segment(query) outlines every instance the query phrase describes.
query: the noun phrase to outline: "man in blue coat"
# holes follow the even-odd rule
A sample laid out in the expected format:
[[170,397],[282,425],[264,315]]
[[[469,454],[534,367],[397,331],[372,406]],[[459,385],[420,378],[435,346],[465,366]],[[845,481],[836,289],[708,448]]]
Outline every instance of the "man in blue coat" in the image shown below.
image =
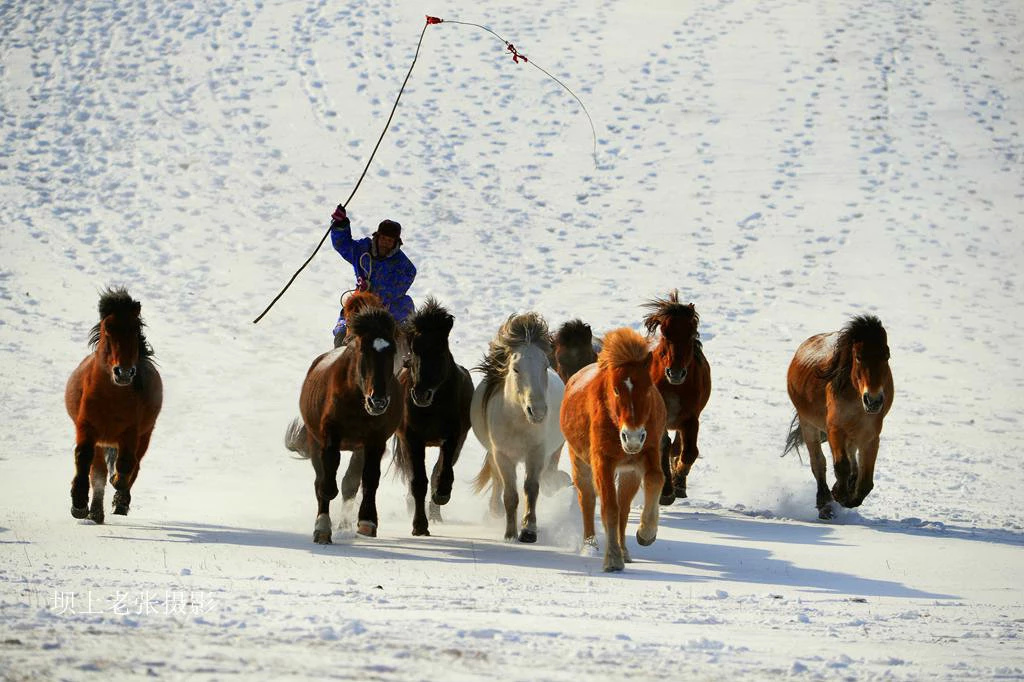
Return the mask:
[[[401,224],[391,220],[383,220],[371,237],[354,240],[351,233],[351,224],[343,206],[339,204],[332,215],[331,238],[334,249],[353,266],[357,289],[370,291],[377,294],[399,323],[414,311],[414,304],[407,292],[416,277],[416,268],[401,248]],[[342,310],[334,330],[334,347],[344,344],[347,329]]]

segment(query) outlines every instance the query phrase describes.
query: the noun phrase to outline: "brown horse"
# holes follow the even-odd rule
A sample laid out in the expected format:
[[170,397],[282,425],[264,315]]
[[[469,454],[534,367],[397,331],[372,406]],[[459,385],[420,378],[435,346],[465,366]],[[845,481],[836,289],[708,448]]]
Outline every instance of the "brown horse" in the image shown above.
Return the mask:
[[454,479],[453,467],[458,459],[470,428],[470,408],[474,387],[469,371],[456,363],[449,347],[449,337],[455,318],[433,298],[428,298],[422,307],[403,322],[403,332],[411,351],[398,378],[403,388],[405,403],[404,417],[396,433],[394,456],[404,477],[409,483],[414,503],[413,535],[430,535],[425,503],[428,484],[425,459],[427,446],[438,446],[440,453],[429,482],[431,490],[430,520],[441,521],[440,506],[449,503]]
[[659,511],[657,499],[664,483],[657,437],[664,432],[666,415],[664,402],[650,378],[652,356],[643,337],[631,329],[623,328],[607,334],[597,363],[589,365],[575,374],[567,384],[560,415],[560,423],[568,445],[583,521],[584,543],[597,546],[594,525],[595,485],[601,501],[601,517],[607,541],[603,567],[605,571],[620,571],[631,559],[625,545],[625,533],[631,502],[643,479],[644,505],[636,540],[645,547],[656,540]]
[[353,500],[361,482],[363,495],[358,517],[358,533],[375,537],[378,519],[375,497],[380,477],[380,465],[387,441],[395,432],[404,410],[401,387],[393,373],[397,344],[395,320],[386,309],[371,304],[349,318],[348,344],[318,356],[309,368],[300,393],[301,423],[296,419],[286,432],[285,447],[311,460],[316,474],[315,489],[318,505],[313,541],[320,544],[331,544],[330,502],[338,495],[337,476],[342,449],[352,452],[352,460],[342,483],[343,500]]
[[[162,382],[153,360],[153,351],[143,332],[144,324],[140,316],[141,306],[123,288],[107,289],[101,294],[98,306],[100,321],[91,330],[89,343],[93,350],[72,373],[66,385],[65,404],[76,430],[75,473],[71,486],[71,513],[74,518],[89,518],[99,525],[104,521],[104,491],[107,472],[114,489],[113,514],[128,515],[132,489],[161,408],[163,395]],[[87,507],[90,484],[92,488],[92,503]]]
[[[847,508],[859,506],[873,487],[873,473],[884,419],[891,407],[894,393],[893,380],[888,361],[890,356],[886,332],[877,316],[864,315],[853,318],[841,331],[812,336],[799,346],[788,370],[787,385],[789,395],[796,409],[784,454],[797,448],[802,440],[808,449],[812,471],[817,483],[816,505],[821,519],[833,518],[832,498]],[[827,440],[831,450],[836,481],[830,492],[826,482],[826,463],[820,444]]]
[[550,360],[553,367],[564,382],[568,382],[569,378],[580,369],[596,361],[597,356],[591,327],[578,318],[563,323],[553,337],[553,348]]
[[[655,299],[643,305],[652,311],[643,320],[651,340],[660,329],[660,337],[654,347],[654,358],[650,368],[651,377],[664,400],[667,412],[666,430],[661,438],[661,460],[665,481],[660,500],[660,504],[671,504],[678,497],[687,498],[687,478],[693,464],[700,454],[697,443],[700,415],[709,400],[712,388],[710,366],[704,354],[698,330],[699,317],[693,304],[680,304],[677,291],[672,291],[666,299]],[[675,431],[674,439],[670,439],[668,431]]]

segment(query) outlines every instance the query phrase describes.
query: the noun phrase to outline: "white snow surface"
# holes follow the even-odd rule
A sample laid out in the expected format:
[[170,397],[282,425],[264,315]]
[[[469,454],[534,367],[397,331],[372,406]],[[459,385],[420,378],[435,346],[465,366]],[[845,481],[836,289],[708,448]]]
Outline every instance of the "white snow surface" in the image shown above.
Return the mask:
[[[1024,270],[1024,8],[1018,0],[716,0],[612,0],[485,4],[454,0],[432,7],[407,1],[284,2],[283,0],[0,2],[0,677],[7,679],[244,679],[473,680],[689,679],[712,680],[1023,679],[1024,445],[1022,274]],[[471,435],[456,467],[456,490],[430,537],[412,537],[403,484],[386,458],[377,538],[338,533],[330,547],[311,542],[316,509],[310,463],[292,458],[281,442],[311,360],[330,346],[340,293],[352,285],[351,269],[327,245],[261,323],[251,323],[313,248],[360,176],[413,57],[426,13],[489,26],[570,87],[585,103],[596,125],[597,155],[585,114],[570,94],[481,29],[450,23],[430,27],[393,123],[349,209],[358,236],[387,216],[403,223],[404,248],[420,270],[411,294],[418,303],[433,294],[454,314],[453,353],[471,368],[509,313],[536,309],[553,326],[579,316],[599,332],[623,325],[641,329],[642,303],[675,289],[696,305],[714,382],[686,499],[662,510],[657,543],[644,549],[627,533],[633,561],[622,574],[602,574],[600,555],[582,546],[580,514],[571,488],[540,500],[538,544],[509,544],[470,485],[484,454]],[[98,526],[69,516],[74,431],[63,405],[63,383],[84,355],[100,289],[122,284],[140,301],[165,384],[165,405],[133,494],[131,514]],[[785,387],[785,370],[798,343],[864,313],[879,315],[888,330],[896,392],[882,437],[874,490],[861,507],[819,522],[807,456],[780,458],[792,413]]]

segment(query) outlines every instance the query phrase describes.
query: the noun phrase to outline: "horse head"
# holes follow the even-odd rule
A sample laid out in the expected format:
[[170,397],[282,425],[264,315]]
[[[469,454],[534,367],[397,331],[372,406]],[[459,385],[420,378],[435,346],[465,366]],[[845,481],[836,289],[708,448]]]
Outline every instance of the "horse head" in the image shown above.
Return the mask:
[[578,319],[573,319],[563,324],[556,333],[554,337],[554,346],[551,359],[552,363],[560,377],[565,381],[578,370],[595,361],[597,355],[594,349],[593,333],[590,325]]
[[356,374],[360,389],[364,397],[364,409],[372,416],[378,416],[386,412],[390,404],[391,397],[389,393],[390,383],[393,377],[395,355],[397,351],[396,338],[396,324],[394,319],[386,309],[377,307],[369,307],[354,315],[349,322],[349,334],[355,338],[351,345],[356,358]]
[[421,308],[408,319],[404,326],[404,332],[409,342],[409,355],[405,362],[409,375],[409,396],[416,407],[427,407],[431,405],[437,390],[447,378],[454,363],[449,348],[449,335],[454,323],[454,317],[431,296]]
[[547,397],[549,360],[546,353],[535,344],[524,344],[509,354],[508,363],[508,374],[506,378],[506,390],[513,398],[516,404],[521,406],[528,421],[535,424],[544,421],[548,413]]
[[137,374],[137,367],[141,359],[148,357],[152,354],[142,330],[144,326],[141,317],[141,304],[130,297],[125,289],[108,289],[101,295],[99,306],[100,321],[91,332],[90,343],[95,349],[104,366],[109,367],[111,379],[116,386],[131,386]]
[[628,328],[622,328],[605,336],[603,348],[598,360],[599,366],[604,372],[606,408],[613,421],[618,426],[620,445],[626,454],[636,454],[642,450],[648,435],[646,426],[651,416],[651,396],[657,397],[650,375],[653,355],[640,335]]
[[644,324],[650,336],[658,329],[661,333],[661,340],[655,349],[655,357],[659,366],[663,366],[665,379],[672,385],[679,385],[685,382],[689,368],[694,362],[697,350],[700,346],[698,327],[699,319],[693,303],[686,305],[678,302],[678,291],[674,291],[665,299],[656,299],[644,305],[653,311],[644,318]]
[[890,355],[883,328],[881,343],[870,343],[866,341],[859,341],[852,344],[852,358],[850,376],[850,381],[861,397],[861,401],[865,411],[870,414],[878,414],[882,409],[886,398],[884,388],[886,379],[890,374],[888,363]]
[[484,405],[488,401],[492,391],[501,385],[507,402],[521,406],[528,421],[535,424],[542,422],[547,416],[548,409],[546,395],[552,344],[546,321],[537,312],[510,315],[489,345],[488,352],[480,365],[475,368],[482,371],[487,389],[484,395]]
[[838,334],[832,359],[821,376],[830,382],[835,393],[840,394],[851,387],[859,397],[863,408],[869,415],[881,412],[887,397],[884,388],[891,375],[888,363],[890,356],[886,331],[877,317],[868,315],[854,317]]

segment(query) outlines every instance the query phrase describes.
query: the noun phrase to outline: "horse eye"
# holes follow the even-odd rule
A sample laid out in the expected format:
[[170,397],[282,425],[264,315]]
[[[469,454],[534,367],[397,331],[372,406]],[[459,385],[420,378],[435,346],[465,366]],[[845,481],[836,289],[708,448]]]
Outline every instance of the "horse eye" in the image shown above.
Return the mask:
[[613,393],[615,397],[619,397],[619,392],[618,388],[614,388],[613,391]]

